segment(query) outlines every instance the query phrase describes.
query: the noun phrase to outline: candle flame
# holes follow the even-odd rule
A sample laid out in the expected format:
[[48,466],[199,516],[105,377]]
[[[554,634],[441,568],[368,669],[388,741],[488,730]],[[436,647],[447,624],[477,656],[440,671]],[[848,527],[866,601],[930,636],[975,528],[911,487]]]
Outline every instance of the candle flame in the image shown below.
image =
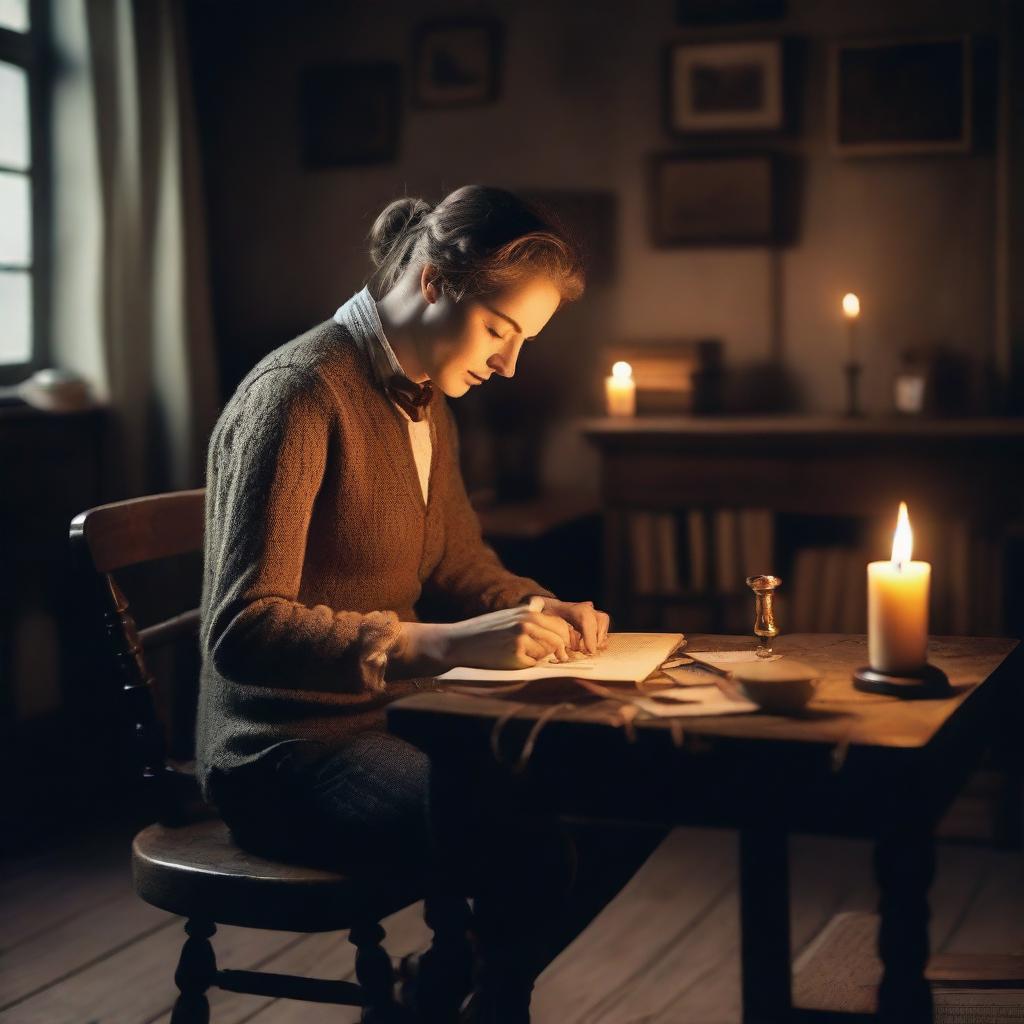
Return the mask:
[[842,306],[844,315],[850,319],[856,319],[860,313],[860,301],[857,295],[853,293],[846,293],[842,299]]
[[913,537],[906,502],[900,502],[897,524],[894,534],[891,560],[901,571],[904,563],[910,562],[912,557]]
[[617,361],[612,367],[612,376],[619,380],[627,380],[631,378],[633,373],[631,365],[625,361]]

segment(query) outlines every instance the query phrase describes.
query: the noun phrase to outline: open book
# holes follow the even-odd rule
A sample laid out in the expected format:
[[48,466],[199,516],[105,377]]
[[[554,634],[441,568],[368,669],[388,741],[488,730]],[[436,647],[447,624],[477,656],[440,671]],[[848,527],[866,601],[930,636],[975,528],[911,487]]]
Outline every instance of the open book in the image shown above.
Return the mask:
[[530,668],[506,670],[457,667],[437,677],[440,681],[508,682],[566,676],[579,676],[599,682],[641,682],[655,671],[685,639],[682,633],[608,633],[608,647],[591,656],[583,652],[570,652],[570,661],[558,662],[552,654],[544,661]]

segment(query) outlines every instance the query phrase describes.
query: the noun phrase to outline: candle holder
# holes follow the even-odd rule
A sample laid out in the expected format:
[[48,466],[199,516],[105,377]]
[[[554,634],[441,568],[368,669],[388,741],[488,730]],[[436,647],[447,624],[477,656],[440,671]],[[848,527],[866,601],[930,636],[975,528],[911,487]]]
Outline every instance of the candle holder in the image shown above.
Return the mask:
[[885,673],[868,667],[863,667],[856,670],[853,676],[855,688],[865,692],[894,696],[903,699],[939,699],[951,696],[953,692],[946,674],[935,665],[926,664],[916,671],[898,674]]
[[849,417],[858,417],[862,415],[859,399],[859,388],[860,376],[863,368],[861,363],[851,361],[844,365],[846,392],[846,407],[845,414]]
[[747,577],[745,584],[755,592],[755,618],[753,632],[758,639],[757,656],[764,658],[771,657],[773,653],[771,641],[778,635],[778,629],[775,621],[773,593],[783,583],[779,577],[768,575]]

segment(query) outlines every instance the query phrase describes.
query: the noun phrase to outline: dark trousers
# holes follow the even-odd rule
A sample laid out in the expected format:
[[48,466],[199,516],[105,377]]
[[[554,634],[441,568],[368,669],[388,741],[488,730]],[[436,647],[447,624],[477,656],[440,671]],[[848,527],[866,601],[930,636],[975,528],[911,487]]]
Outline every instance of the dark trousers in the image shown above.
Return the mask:
[[473,925],[485,967],[528,998],[533,979],[588,923],[633,875],[665,833],[587,828],[570,831],[558,823],[528,780],[494,772],[487,774],[433,761],[419,749],[388,733],[368,730],[333,748],[313,741],[283,744],[260,766],[229,776],[214,776],[211,795],[240,846],[264,855],[352,872],[395,873],[421,881],[424,893],[473,897]]

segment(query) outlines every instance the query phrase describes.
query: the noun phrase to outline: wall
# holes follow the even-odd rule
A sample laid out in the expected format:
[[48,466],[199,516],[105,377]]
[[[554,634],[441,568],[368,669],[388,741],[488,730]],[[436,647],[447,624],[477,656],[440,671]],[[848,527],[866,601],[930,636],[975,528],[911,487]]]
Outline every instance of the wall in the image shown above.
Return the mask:
[[[333,312],[365,279],[364,234],[380,206],[403,191],[436,199],[461,182],[484,181],[509,187],[611,191],[617,198],[617,275],[609,285],[592,288],[580,307],[559,315],[530,353],[537,365],[498,385],[514,388],[530,373],[557,377],[564,415],[593,412],[601,368],[596,365],[596,346],[606,339],[712,335],[723,338],[731,365],[754,364],[781,350],[807,412],[834,412],[842,406],[843,329],[837,300],[844,291],[855,290],[863,300],[862,340],[868,352],[863,389],[868,412],[890,408],[889,382],[901,346],[939,339],[982,360],[995,357],[995,155],[991,145],[970,156],[840,160],[829,153],[825,97],[827,45],[830,38],[958,33],[998,34],[998,2],[887,0],[841,3],[790,0],[786,20],[685,33],[674,26],[672,0],[632,4],[626,17],[619,2],[426,3],[422,2],[196,5],[191,10],[191,36],[207,158],[208,207],[217,320],[226,382],[232,383],[264,352]],[[647,157],[685,148],[662,129],[663,47],[674,39],[781,37],[802,39],[799,134],[765,143],[800,166],[799,239],[787,248],[653,249],[647,227]],[[424,18],[459,13],[494,13],[505,26],[505,58],[498,104],[450,111],[404,110],[398,163],[372,167],[305,172],[300,163],[296,115],[298,74],[306,65],[343,60],[396,59],[408,68],[413,27]],[[594,461],[584,445],[565,429],[555,432],[544,457],[547,480],[593,486]]]

